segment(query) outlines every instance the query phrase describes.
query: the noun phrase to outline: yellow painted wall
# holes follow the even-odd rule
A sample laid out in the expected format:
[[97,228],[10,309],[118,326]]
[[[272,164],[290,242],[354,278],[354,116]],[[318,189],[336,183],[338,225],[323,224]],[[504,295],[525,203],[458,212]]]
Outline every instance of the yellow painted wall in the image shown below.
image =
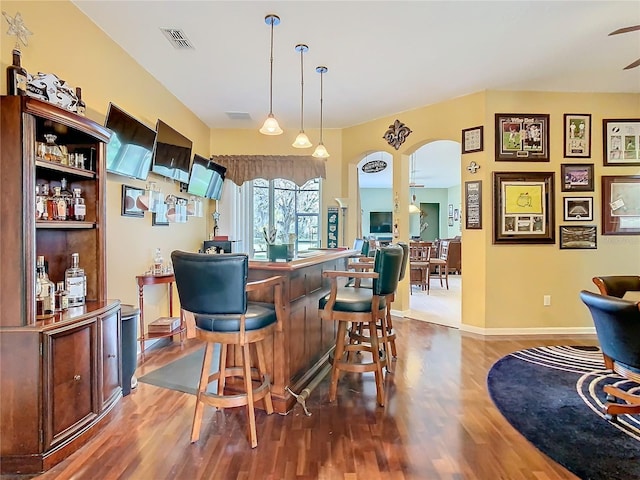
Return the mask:
[[[485,151],[462,156],[462,185],[469,180],[483,180],[483,230],[463,231],[463,257],[464,267],[462,305],[463,326],[471,330],[561,327],[580,329],[592,326],[587,311],[578,301],[577,292],[583,288],[593,289],[589,279],[596,274],[640,272],[640,236],[598,236],[598,250],[559,251],[558,245],[522,246],[492,245],[492,174],[494,170],[553,171],[556,175],[555,211],[557,220],[562,218],[562,196],[558,182],[561,163],[572,163],[562,157],[562,113],[591,113],[593,122],[592,159],[596,171],[595,222],[600,232],[600,176],[604,174],[640,174],[639,167],[602,167],[602,118],[640,118],[640,96],[627,94],[574,94],[490,91],[478,93],[378,119],[342,130],[324,131],[326,145],[331,155],[327,162],[327,180],[323,186],[323,214],[336,197],[357,198],[357,172],[354,166],[370,151],[385,151],[393,155],[394,193],[398,193],[399,203],[395,218],[399,226],[399,240],[409,241],[408,211],[409,197],[409,155],[424,143],[442,139],[460,141],[461,129],[484,124]],[[65,1],[1,1],[2,9],[12,15],[19,11],[34,34],[23,52],[23,65],[29,70],[55,73],[73,86],[82,86],[88,117],[102,124],[110,100],[151,126],[159,117],[194,141],[194,152],[203,155],[245,153],[284,154],[299,153],[290,147],[294,136],[265,137],[248,130],[210,130],[78,10],[72,3]],[[122,184],[144,186],[141,182],[114,175],[107,175],[107,227],[108,295],[128,303],[137,304],[137,290],[134,277],[148,268],[154,248],[161,247],[166,257],[172,249],[194,250],[209,233],[208,214],[203,219],[190,219],[187,224],[152,228],[150,214],[142,220],[120,216],[120,191]],[[547,113],[551,115],[551,163],[529,163],[493,162],[495,112]],[[396,151],[381,137],[396,118],[410,126],[412,132],[405,143]],[[145,290],[148,319],[166,313],[166,295],[161,287]],[[0,66],[4,70],[11,60],[11,43],[3,33],[0,46]],[[356,237],[357,211],[351,207],[348,211],[347,240]],[[408,284],[405,280],[400,288],[396,310],[408,310]],[[151,174],[162,186],[164,192],[179,194],[176,185]],[[465,168],[472,159],[482,166],[473,176]],[[543,294],[552,294],[552,307],[542,307]],[[2,74],[0,88],[6,92],[6,79]],[[309,131],[311,138],[317,137],[317,132]]]
[[[484,152],[462,155],[462,181],[483,180],[483,230],[463,230],[463,263],[462,316],[463,327],[473,331],[533,329],[562,328],[566,331],[585,331],[593,326],[588,311],[579,301],[577,293],[582,289],[595,290],[590,278],[598,274],[637,274],[640,270],[640,236],[602,236],[600,230],[601,218],[600,175],[639,175],[639,167],[603,167],[602,162],[602,118],[640,118],[640,94],[576,94],[537,92],[491,92],[482,92],[391,116],[344,130],[344,161],[356,164],[367,151],[384,149],[382,134],[396,118],[413,130],[407,141],[394,155],[394,191],[408,192],[409,174],[403,170],[396,170],[395,160],[407,163],[409,154],[424,143],[442,139],[460,141],[461,129],[484,124]],[[595,192],[584,192],[585,196],[593,196],[595,209],[594,224],[598,225],[598,250],[560,250],[557,242],[553,245],[492,245],[492,180],[494,171],[555,171],[556,184],[555,199],[556,233],[562,221],[562,198],[573,194],[560,192],[560,163],[591,163],[595,164]],[[494,113],[550,113],[550,162],[494,162]],[[563,113],[592,113],[592,159],[580,160],[563,158]],[[405,282],[395,309],[408,310],[408,290]],[[472,160],[482,166],[474,176],[465,169]],[[400,239],[407,240],[409,236],[400,216]],[[552,295],[552,306],[543,308],[543,295]],[[405,200],[407,195],[401,194],[399,212],[406,212]],[[355,194],[350,183],[350,196]]]
[[[73,87],[80,86],[87,106],[87,116],[98,123],[104,123],[109,102],[113,102],[151,127],[155,128],[156,120],[160,118],[193,141],[194,152],[209,156],[210,129],[182,104],[70,2],[64,1],[2,1],[1,8],[10,15],[20,12],[27,26],[34,34],[29,37],[29,46],[22,48],[22,64],[31,73],[43,72],[54,73]],[[155,248],[160,246],[166,260],[174,249],[195,250],[207,234],[207,218],[189,218],[188,223],[165,226],[152,226],[150,212],[143,218],[121,217],[121,184],[144,187],[146,183],[117,175],[107,174],[107,282],[108,296],[129,304],[138,305],[138,293],[135,276],[143,273],[150,265]],[[168,312],[167,291],[161,286],[145,287],[145,316],[148,322]],[[2,73],[11,61],[11,51],[14,44],[5,33],[7,25],[3,19],[0,50]],[[156,180],[165,194],[181,195],[175,183],[150,173],[149,180]],[[6,75],[2,74],[0,90],[6,93]]]

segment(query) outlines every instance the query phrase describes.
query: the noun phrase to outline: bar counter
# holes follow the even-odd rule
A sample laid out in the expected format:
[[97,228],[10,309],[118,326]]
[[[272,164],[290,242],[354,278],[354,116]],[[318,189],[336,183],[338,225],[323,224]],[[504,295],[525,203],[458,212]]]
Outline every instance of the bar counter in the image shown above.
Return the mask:
[[[292,408],[295,398],[285,389],[289,387],[294,393],[299,393],[314,377],[328,361],[329,355],[335,345],[336,323],[321,320],[318,313],[318,300],[330,291],[329,281],[321,276],[324,270],[346,270],[347,258],[360,252],[352,250],[325,249],[312,251],[290,261],[283,261],[249,260],[249,281],[261,280],[276,275],[284,276],[284,293],[285,314],[282,331],[275,332],[272,340],[268,339],[264,344],[267,368],[272,377],[272,394],[274,410],[279,413],[285,413]],[[273,298],[270,293],[249,297],[253,300],[273,302]]]

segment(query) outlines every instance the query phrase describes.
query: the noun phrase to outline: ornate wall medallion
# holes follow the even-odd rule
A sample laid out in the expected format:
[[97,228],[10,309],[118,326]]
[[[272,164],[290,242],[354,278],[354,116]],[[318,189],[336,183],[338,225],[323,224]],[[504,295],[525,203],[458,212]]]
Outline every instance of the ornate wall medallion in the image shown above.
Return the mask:
[[383,137],[387,142],[397,150],[398,150],[405,141],[408,136],[412,131],[403,123],[396,119],[394,123],[390,125],[388,130],[385,133]]

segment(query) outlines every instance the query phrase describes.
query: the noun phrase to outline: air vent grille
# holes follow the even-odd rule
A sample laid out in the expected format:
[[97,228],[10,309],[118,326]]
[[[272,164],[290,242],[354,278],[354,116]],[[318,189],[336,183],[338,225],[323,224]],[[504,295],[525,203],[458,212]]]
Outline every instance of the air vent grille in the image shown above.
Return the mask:
[[182,30],[174,28],[159,28],[165,36],[175,48],[181,50],[190,49],[194,50],[194,47],[186,36]]
[[245,112],[225,112],[229,119],[236,120],[250,120],[251,118],[249,113]]

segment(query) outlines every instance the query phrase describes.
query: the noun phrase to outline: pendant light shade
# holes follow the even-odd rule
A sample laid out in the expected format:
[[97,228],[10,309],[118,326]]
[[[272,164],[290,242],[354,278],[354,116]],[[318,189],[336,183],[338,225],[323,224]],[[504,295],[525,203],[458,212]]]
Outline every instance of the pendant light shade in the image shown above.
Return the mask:
[[308,46],[304,44],[298,44],[295,48],[296,51],[300,53],[301,77],[301,103],[300,126],[300,131],[292,145],[293,147],[298,148],[308,148],[312,146],[312,145],[304,131],[304,76],[303,57],[304,53],[308,51]]
[[320,91],[320,140],[318,145],[312,155],[313,157],[320,158],[327,158],[330,156],[328,152],[323,143],[323,76],[328,70],[326,66],[319,66],[315,69],[317,73],[320,73],[321,84]]
[[280,127],[273,113],[272,103],[273,97],[273,28],[280,23],[280,19],[277,15],[272,14],[265,16],[265,23],[271,26],[270,47],[270,82],[269,105],[269,114],[262,127],[259,131],[263,134],[268,135],[279,135],[283,133],[283,131]]

